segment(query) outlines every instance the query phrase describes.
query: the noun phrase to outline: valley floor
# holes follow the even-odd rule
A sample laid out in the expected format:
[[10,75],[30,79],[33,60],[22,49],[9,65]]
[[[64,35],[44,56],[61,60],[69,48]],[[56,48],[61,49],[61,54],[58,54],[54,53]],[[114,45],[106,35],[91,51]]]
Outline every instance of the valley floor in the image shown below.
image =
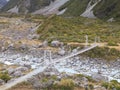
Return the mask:
[[[42,47],[43,43],[36,38],[40,37],[36,34],[36,30],[40,25],[37,23],[26,21],[22,18],[10,18],[0,17],[0,61],[1,65],[5,66],[4,68],[10,72],[11,67],[13,70],[19,67],[30,66],[31,68],[31,69],[27,67],[29,70],[23,74],[23,75],[29,72],[34,69],[38,68],[40,66],[44,66],[45,64],[43,60],[44,58],[44,50],[51,50],[52,52],[52,58],[60,58],[63,56],[59,55],[58,54],[58,48],[52,47]],[[56,63],[55,67],[57,68],[59,72],[73,73],[77,74],[77,73],[91,76],[99,71],[101,71],[102,75],[108,78],[108,80],[112,80],[114,79],[119,81],[120,83],[120,69],[119,71],[120,65],[120,59],[115,60],[117,61],[109,62],[109,63],[98,59],[88,58],[84,58],[80,56],[77,56],[70,59],[61,61],[62,62]],[[18,89],[18,88],[11,90],[34,90],[32,89],[31,88],[31,86],[29,86],[30,88],[26,87]],[[80,45],[85,45],[85,43],[74,43],[70,42],[72,43],[68,43],[68,45],[75,45],[75,44],[79,46]],[[116,46],[107,46],[110,48],[115,48],[119,50],[120,50],[120,45]],[[108,45],[105,43],[99,43],[100,45],[100,47],[104,47]],[[48,60],[49,56],[49,54],[47,57]],[[2,69],[0,70],[3,70],[3,67],[1,66]],[[81,89],[77,89],[75,90],[79,90]],[[22,76],[21,74],[20,76]],[[49,60],[48,61],[49,63]]]

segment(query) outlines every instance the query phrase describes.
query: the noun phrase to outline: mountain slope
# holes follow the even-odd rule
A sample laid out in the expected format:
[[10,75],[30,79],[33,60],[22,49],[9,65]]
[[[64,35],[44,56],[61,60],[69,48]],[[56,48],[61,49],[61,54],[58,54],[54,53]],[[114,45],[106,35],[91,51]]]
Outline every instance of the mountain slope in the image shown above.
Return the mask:
[[[44,7],[49,5],[51,2],[51,1],[55,1],[53,0],[10,0],[2,9],[2,11],[9,11],[14,8],[17,7],[18,11],[17,13],[29,13]],[[12,12],[13,12],[13,11],[12,10]]]
[[120,7],[119,3],[120,5],[120,0],[101,0],[101,1],[94,9],[94,13],[97,17],[102,18],[103,18],[107,19],[112,17],[118,19],[116,18],[120,18]]
[[106,19],[106,20],[111,18],[118,19],[120,18],[120,0],[10,0],[2,9],[2,11],[22,13],[28,13],[48,15],[49,14],[56,14],[60,15],[63,14],[63,16],[80,16],[92,18],[96,18],[97,17],[102,19]]
[[0,8],[4,6],[7,2],[6,0],[0,0]]
[[92,6],[93,4],[94,6],[89,13],[86,14],[89,14],[84,16],[89,17],[91,16],[88,16],[92,11],[94,16],[95,14],[95,18],[96,17],[103,19],[107,19],[112,18],[112,17],[116,19],[120,18],[120,7],[119,3],[120,5],[120,0],[69,0],[69,2],[68,2],[62,6],[59,10],[63,10],[63,9],[67,8],[66,12],[63,14],[66,16],[70,15],[71,16],[79,16],[84,13],[87,8],[89,10]]

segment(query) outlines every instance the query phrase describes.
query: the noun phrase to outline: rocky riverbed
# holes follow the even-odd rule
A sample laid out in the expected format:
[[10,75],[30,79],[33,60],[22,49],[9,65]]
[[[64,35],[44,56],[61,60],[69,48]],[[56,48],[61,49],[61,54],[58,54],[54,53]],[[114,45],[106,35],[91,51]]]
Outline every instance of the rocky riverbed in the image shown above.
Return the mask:
[[[120,61],[119,59],[115,61],[108,62],[104,60],[99,59],[85,58],[79,57],[75,57],[68,60],[65,60],[57,64],[57,68],[60,68],[60,71],[78,73],[87,75],[92,76],[93,76],[97,73],[101,74],[101,75],[106,77],[105,81],[106,80],[114,80],[112,79],[117,80],[120,82],[120,68],[119,70],[120,66]],[[69,70],[70,69],[72,70]]]

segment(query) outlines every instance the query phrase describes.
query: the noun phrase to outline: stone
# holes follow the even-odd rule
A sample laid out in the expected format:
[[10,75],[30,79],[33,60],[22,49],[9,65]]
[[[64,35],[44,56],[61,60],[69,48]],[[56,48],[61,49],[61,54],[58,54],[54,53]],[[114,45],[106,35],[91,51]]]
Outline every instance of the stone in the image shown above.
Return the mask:
[[43,47],[47,47],[48,45],[48,41],[45,40],[42,44]]
[[39,35],[35,34],[31,35],[30,34],[27,38],[31,40],[32,39],[38,39],[39,37]]
[[114,22],[116,20],[113,18],[111,18],[106,21],[108,22]]
[[92,76],[92,78],[96,81],[108,81],[108,78],[104,76],[100,75],[102,74],[94,73]]
[[20,50],[28,50],[28,49],[27,45],[23,44],[20,46]]
[[96,87],[95,85],[94,90],[106,90],[105,87],[97,86]]
[[61,49],[58,51],[58,54],[62,56],[65,55],[65,50]]
[[11,82],[15,81],[14,77],[12,80],[11,78],[8,82],[7,80],[7,83],[11,83]]
[[13,43],[9,45],[8,48],[10,50],[14,50],[15,48],[14,49],[14,44]]
[[49,80],[49,81],[45,83],[45,87],[44,88],[52,86],[54,82],[53,80]]
[[75,85],[77,86],[81,86],[81,79],[79,78],[75,78],[74,81]]
[[0,80],[0,85],[6,84],[5,83],[5,81],[1,79]]
[[53,75],[58,75],[59,73],[59,72],[54,66],[50,66],[46,68],[43,73],[46,75],[50,76]]
[[56,47],[60,46],[61,43],[57,40],[55,40],[51,42],[51,46]]
[[7,70],[9,75],[13,74],[15,71],[15,69],[11,68],[10,68]]
[[19,67],[15,69],[17,70],[15,71],[24,71],[22,72],[27,71],[28,71],[28,68],[26,67]]
[[24,67],[28,67],[26,68],[31,69],[31,65],[27,64],[24,64]]
[[15,71],[13,74],[14,77],[19,77],[23,75],[21,71]]
[[89,81],[88,80],[86,77],[82,77],[82,82],[86,85],[87,85]]

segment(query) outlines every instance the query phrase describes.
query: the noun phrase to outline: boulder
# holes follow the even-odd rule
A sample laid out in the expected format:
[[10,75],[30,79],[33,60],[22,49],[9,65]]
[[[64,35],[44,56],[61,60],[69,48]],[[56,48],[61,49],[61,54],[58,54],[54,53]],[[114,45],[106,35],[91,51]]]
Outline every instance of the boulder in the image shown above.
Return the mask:
[[114,22],[116,20],[113,18],[111,18],[106,21],[108,22]]
[[106,77],[101,75],[101,74],[96,73],[92,75],[92,78],[96,81],[108,81],[108,78]]
[[15,71],[22,71],[20,72],[24,71],[22,72],[27,71],[28,71],[28,68],[26,67],[19,67],[15,69],[17,70]]
[[36,80],[33,84],[32,82],[34,88],[36,89],[34,90],[39,90],[44,86],[41,84],[37,81]]
[[81,87],[81,79],[79,78],[75,78],[74,81],[75,85]]
[[19,77],[23,75],[21,71],[15,71],[13,74],[14,77]]
[[48,41],[45,40],[42,44],[43,47],[47,47],[48,45]]
[[11,68],[10,68],[7,70],[9,75],[13,74],[15,71],[15,69]]
[[62,56],[65,55],[65,50],[61,49],[58,51],[58,54]]
[[96,86],[95,85],[94,90],[106,90],[105,87],[100,86]]
[[49,76],[54,75],[60,74],[59,73],[59,72],[54,66],[50,66],[46,68],[43,73],[46,75],[51,75]]
[[86,85],[87,85],[89,81],[88,80],[86,77],[82,77],[82,82]]
[[5,81],[1,79],[0,80],[0,85],[6,84],[5,83]]
[[14,50],[15,48],[14,49],[14,44],[12,42],[8,47],[9,50]]
[[28,50],[28,46],[24,44],[23,44],[18,48],[21,50]]
[[55,40],[51,42],[51,46],[55,47],[59,47],[61,43],[59,41]]
[[72,53],[76,53],[78,51],[79,47],[78,47],[74,49],[73,48]]
[[26,68],[31,69],[31,65],[29,64],[24,64],[24,67],[28,67]]

